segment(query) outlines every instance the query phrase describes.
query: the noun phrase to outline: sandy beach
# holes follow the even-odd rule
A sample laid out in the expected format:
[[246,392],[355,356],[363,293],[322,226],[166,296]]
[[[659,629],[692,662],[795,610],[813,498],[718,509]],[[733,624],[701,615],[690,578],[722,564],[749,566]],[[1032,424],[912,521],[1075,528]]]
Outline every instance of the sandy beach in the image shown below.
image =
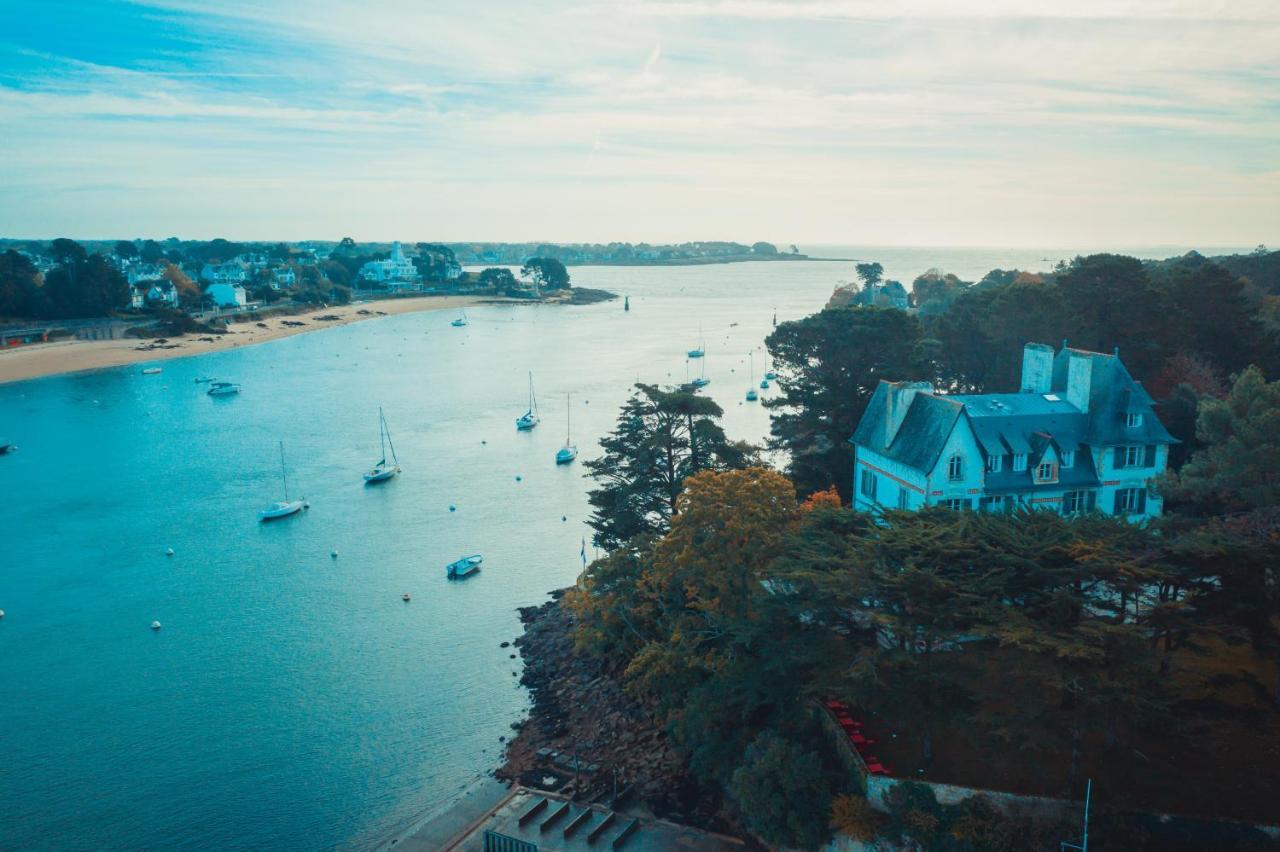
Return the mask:
[[230,323],[226,335],[189,334],[169,339],[164,348],[145,349],[154,341],[135,338],[96,341],[64,340],[0,351],[0,384],[53,375],[192,356],[261,343],[293,335],[384,316],[423,311],[456,310],[492,300],[492,297],[429,296],[393,299],[322,308],[298,314],[273,316],[262,320]]

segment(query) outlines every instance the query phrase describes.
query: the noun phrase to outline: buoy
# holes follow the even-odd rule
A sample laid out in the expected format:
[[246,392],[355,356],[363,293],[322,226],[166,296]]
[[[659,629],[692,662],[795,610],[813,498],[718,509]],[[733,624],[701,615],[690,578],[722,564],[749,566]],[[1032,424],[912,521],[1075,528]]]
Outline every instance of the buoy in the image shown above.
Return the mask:
[[150,628],[153,630],[160,630],[162,625],[158,620],[151,622]]
[[522,476],[518,475],[515,476],[515,481],[518,482],[522,481]]
[[450,504],[448,508],[450,512],[456,512],[457,508],[455,504]]
[[170,547],[166,551],[166,555],[172,557],[175,553],[174,549]]
[[331,551],[331,558],[335,559],[338,558],[339,553],[337,549],[335,549]]
[[563,516],[562,514],[562,522],[567,522],[567,516]]
[[487,440],[482,439],[482,445],[487,445]]
[[406,592],[402,596],[402,600],[406,602],[410,602],[411,598],[410,594]]

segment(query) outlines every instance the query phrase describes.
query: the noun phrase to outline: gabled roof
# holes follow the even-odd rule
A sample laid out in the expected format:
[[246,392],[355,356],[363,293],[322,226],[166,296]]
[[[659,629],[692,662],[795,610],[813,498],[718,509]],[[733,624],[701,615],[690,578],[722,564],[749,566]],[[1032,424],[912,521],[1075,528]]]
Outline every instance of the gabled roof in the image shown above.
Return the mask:
[[[1134,380],[1118,356],[1075,349],[1063,348],[1054,358],[1052,385],[1056,392],[1065,393],[1069,361],[1072,356],[1088,358],[1090,372],[1088,428],[1085,442],[1094,446],[1129,444],[1169,444],[1178,443],[1160,422],[1154,411],[1154,402],[1139,382]],[[1133,428],[1126,427],[1124,414],[1142,414],[1142,424]]]
[[882,381],[870,401],[851,440],[855,444],[868,447],[879,454],[917,470],[928,471],[933,468],[963,410],[962,406],[947,397],[921,392],[915,395],[901,424],[889,445],[885,444],[888,410],[887,398],[891,387],[888,382]]

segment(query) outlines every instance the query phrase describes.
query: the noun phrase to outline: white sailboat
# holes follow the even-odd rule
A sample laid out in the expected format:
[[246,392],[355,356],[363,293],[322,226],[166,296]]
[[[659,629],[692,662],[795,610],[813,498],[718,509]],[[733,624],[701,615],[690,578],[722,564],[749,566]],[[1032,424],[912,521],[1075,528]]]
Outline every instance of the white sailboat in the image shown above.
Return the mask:
[[535,427],[540,421],[540,417],[538,413],[532,378],[532,374],[530,371],[529,376],[529,406],[527,411],[516,420],[516,429],[522,431],[529,430]]
[[555,459],[557,465],[570,463],[574,461],[578,454],[578,448],[572,444],[571,437],[571,394],[567,395],[566,410],[566,442],[564,446],[558,450]]
[[[401,471],[382,408],[379,407],[379,419],[381,454],[380,460],[363,477],[366,483],[376,483],[386,481],[398,475]],[[387,449],[390,445],[392,462],[388,463],[387,458]]]
[[750,363],[750,379],[751,385],[746,393],[746,401],[756,401],[758,398],[758,394],[754,386],[754,358],[753,353],[749,353]]
[[460,316],[451,322],[452,327],[465,327],[468,323],[466,316],[465,310],[460,312]]
[[288,495],[287,472],[284,453],[283,442],[279,443],[284,494],[284,499],[272,503],[258,513],[259,519],[264,522],[279,519],[293,515],[305,508],[309,508],[309,503],[304,500],[290,500]]

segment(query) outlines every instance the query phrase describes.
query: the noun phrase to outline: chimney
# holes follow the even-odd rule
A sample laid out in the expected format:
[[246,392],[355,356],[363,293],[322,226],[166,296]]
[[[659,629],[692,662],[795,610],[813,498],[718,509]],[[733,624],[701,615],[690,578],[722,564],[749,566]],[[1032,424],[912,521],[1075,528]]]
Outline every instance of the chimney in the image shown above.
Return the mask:
[[917,393],[922,392],[931,394],[935,391],[929,382],[902,382],[900,383],[887,383],[885,422],[886,432],[884,446],[887,447],[891,444],[902,424]]
[[1091,358],[1085,354],[1071,352],[1069,355],[1066,392],[1067,400],[1082,412],[1088,413],[1091,387]]
[[1027,343],[1024,347],[1021,386],[1022,392],[1044,394],[1051,392],[1052,371],[1054,354],[1051,346],[1038,343]]

